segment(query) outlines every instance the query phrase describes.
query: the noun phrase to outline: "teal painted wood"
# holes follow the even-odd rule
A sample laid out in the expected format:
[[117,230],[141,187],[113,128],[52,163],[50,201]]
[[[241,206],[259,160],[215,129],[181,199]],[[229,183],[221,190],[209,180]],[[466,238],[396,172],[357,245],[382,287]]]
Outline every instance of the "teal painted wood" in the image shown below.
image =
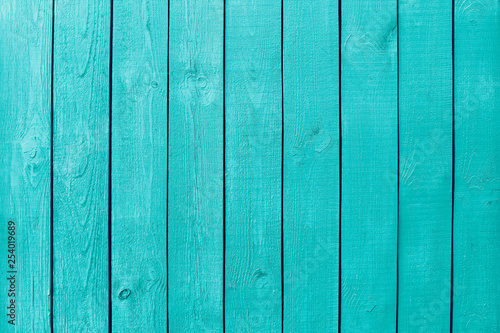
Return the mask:
[[460,0],[455,2],[455,196],[454,231],[453,332],[491,332],[500,331],[500,189],[500,62],[500,3],[496,1],[480,1]]
[[450,304],[452,197],[452,132],[453,124],[452,101],[452,2],[446,0],[432,1],[399,1],[399,103],[400,137],[399,280],[399,304],[398,327],[400,332],[450,332]]
[[[0,208],[1,230],[0,230],[2,258],[0,269],[1,277],[0,281],[2,316],[0,323],[0,332],[49,332],[49,306],[48,297],[50,290],[50,135],[50,106],[52,1],[38,1],[16,0],[2,3],[0,7],[0,83]],[[7,308],[10,304],[10,282],[7,278],[12,270],[16,271],[15,276],[15,326],[8,323]],[[15,252],[8,252],[9,230],[9,220],[15,223]],[[12,263],[7,261],[14,254]],[[13,269],[9,268],[7,264],[14,264]]]
[[64,0],[56,2],[55,12],[54,61],[54,157],[53,165],[54,197],[53,201],[54,281],[53,309],[54,313],[54,331],[75,332],[103,332],[108,330],[108,229],[109,91],[110,1],[77,2]]
[[223,332],[223,274],[224,270],[223,253],[223,133],[223,44],[224,4],[222,0],[170,0],[170,33],[169,163],[168,214],[169,278],[168,298],[169,304],[169,327],[171,332]]
[[281,262],[281,241],[282,103],[281,56],[281,1],[255,0],[251,1],[235,0],[226,2],[226,78],[225,83],[226,107],[226,255],[225,308],[226,332],[281,332],[282,317]]
[[342,63],[341,74],[342,154],[341,279],[342,286],[341,305],[341,332],[389,332],[396,329],[397,232],[397,174],[398,156],[397,117],[397,5],[395,0],[354,0],[342,2]]
[[167,328],[167,241],[166,237],[167,201],[167,82],[168,3],[161,1],[145,1],[115,1],[113,8],[113,35],[112,154],[112,208],[112,329],[116,332],[146,331],[151,332],[165,332]]
[[339,251],[339,56],[338,1],[313,1],[284,1],[284,82],[284,194],[283,240],[284,252],[284,332],[334,332],[338,329]]

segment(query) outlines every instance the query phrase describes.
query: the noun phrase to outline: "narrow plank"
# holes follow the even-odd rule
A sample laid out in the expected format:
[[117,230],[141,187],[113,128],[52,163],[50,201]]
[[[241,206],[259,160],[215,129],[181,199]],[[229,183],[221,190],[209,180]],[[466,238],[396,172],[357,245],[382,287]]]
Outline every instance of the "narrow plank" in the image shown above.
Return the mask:
[[452,191],[452,133],[453,123],[452,100],[453,85],[452,80],[452,2],[445,0],[431,2],[422,0],[417,1],[401,0],[399,4],[399,83],[400,148],[399,275],[399,306],[398,327],[400,332],[450,332],[450,304]]
[[339,237],[339,56],[338,2],[323,0],[313,2],[301,0],[284,3],[284,56],[284,134],[284,205],[283,209],[284,283],[284,332],[332,332],[338,329]]
[[281,1],[253,0],[234,0],[226,3],[226,83],[225,87],[226,99],[226,276],[225,292],[226,300],[225,308],[226,332],[281,332],[282,315],[281,264],[281,237],[282,91],[281,68]]
[[467,0],[460,0],[455,2],[455,190],[454,237],[453,332],[489,332],[500,331],[500,287],[499,283],[500,269],[500,90],[500,2],[492,0],[477,1]]
[[171,0],[170,43],[169,55],[170,67],[169,131],[168,246],[169,286],[168,290],[169,312],[169,326],[171,332],[223,332],[223,254],[223,130],[223,66],[224,2],[220,0]]
[[397,232],[397,168],[398,162],[397,109],[397,0],[354,0],[342,2],[342,32],[341,36],[342,54],[341,82],[342,152],[341,280],[342,284],[341,307],[341,331],[346,332],[393,332],[396,326]]
[[164,1],[130,1],[114,1],[113,14],[113,42],[112,139],[112,201],[112,269],[112,330],[118,332],[140,331],[165,332],[167,328],[167,251],[166,246],[167,162],[167,112],[168,4]]
[[[2,259],[0,270],[0,281],[2,316],[0,323],[0,332],[50,332],[48,295],[50,291],[50,127],[51,112],[50,107],[52,28],[52,1],[13,0],[0,5],[0,111],[0,212]],[[7,316],[11,299],[15,301],[15,317]],[[8,253],[8,241],[15,241],[15,249]],[[11,275],[15,276],[15,288],[11,289],[11,281],[7,280]],[[16,224],[9,229],[9,220]],[[7,271],[16,271],[13,275]],[[9,324],[10,319],[16,325]]]
[[109,123],[109,90],[110,2],[102,0],[78,2],[64,0],[56,2],[55,15],[54,58],[54,113],[53,162],[54,200],[53,204],[54,280],[53,310],[55,331],[74,332],[85,330],[91,332],[103,332],[108,330],[108,179],[109,149],[108,145]]

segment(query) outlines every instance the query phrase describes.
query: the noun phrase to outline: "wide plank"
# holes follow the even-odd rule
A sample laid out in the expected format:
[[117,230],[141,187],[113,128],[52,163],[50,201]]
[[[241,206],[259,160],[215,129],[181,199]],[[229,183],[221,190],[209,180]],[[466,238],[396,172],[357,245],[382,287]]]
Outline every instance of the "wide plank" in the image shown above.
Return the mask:
[[226,2],[225,59],[226,137],[225,164],[226,182],[226,199],[225,324],[226,332],[282,332],[281,232],[282,160],[282,82],[281,59],[281,2],[264,0],[235,0]]
[[500,174],[500,2],[493,0],[456,0],[455,5],[455,47],[454,51],[455,65],[455,172],[453,293],[453,332],[496,332],[500,330]]
[[341,249],[341,332],[390,332],[395,330],[396,323],[397,273],[397,186],[398,172],[397,96],[397,0],[352,0],[341,2],[341,90],[342,148]]
[[169,126],[168,241],[168,288],[169,328],[171,332],[223,332],[223,274],[224,270],[223,229],[223,133],[223,64],[224,2],[220,0],[170,0],[170,41],[169,52],[170,74]]
[[161,1],[130,1],[114,1],[113,11],[112,70],[112,129],[111,164],[112,178],[111,197],[112,295],[112,330],[118,332],[165,332],[167,327],[167,242],[166,238],[167,212],[167,82],[168,3]]
[[13,0],[2,2],[0,9],[0,124],[0,231],[2,258],[0,269],[0,281],[2,317],[0,324],[0,332],[50,332],[50,326],[50,182],[51,140],[51,97],[52,1]]
[[338,329],[339,257],[339,63],[339,41],[338,2],[326,0],[311,1],[300,0],[284,2],[283,50],[284,90],[284,185],[283,229],[284,265],[284,319],[283,326],[285,332],[334,332]]
[[54,331],[75,332],[103,332],[108,330],[108,292],[109,288],[108,265],[108,192],[109,146],[109,90],[110,2],[103,0],[77,2],[66,0],[56,1],[54,35],[54,83],[53,192],[54,292],[53,299]]
[[399,180],[400,184],[399,201],[399,267],[398,328],[400,332],[449,332],[450,326],[451,232],[452,218],[452,138],[453,120],[452,95],[453,91],[452,72],[452,2],[445,0],[430,1],[420,0],[416,1],[402,0],[399,4],[399,99],[400,167]]

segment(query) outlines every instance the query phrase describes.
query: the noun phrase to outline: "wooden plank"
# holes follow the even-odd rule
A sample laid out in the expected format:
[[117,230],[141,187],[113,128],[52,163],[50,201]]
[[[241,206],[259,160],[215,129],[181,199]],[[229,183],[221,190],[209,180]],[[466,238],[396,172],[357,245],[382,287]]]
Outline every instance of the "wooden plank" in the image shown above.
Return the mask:
[[338,2],[324,0],[311,2],[306,0],[284,3],[284,65],[284,180],[283,235],[284,257],[284,332],[332,332],[338,329],[339,250],[339,51]]
[[455,2],[455,195],[454,228],[453,332],[489,332],[500,331],[500,288],[499,284],[500,268],[500,75],[500,2],[491,0],[483,1],[460,0]]
[[398,327],[401,332],[425,331],[430,332],[449,332],[450,320],[450,304],[452,191],[452,132],[453,124],[452,101],[452,2],[443,0],[431,2],[423,0],[415,1],[404,0],[399,2],[399,84],[400,156],[399,261],[399,306]]
[[281,58],[281,1],[253,0],[234,0],[226,3],[226,83],[225,87],[226,101],[226,257],[225,309],[226,332],[281,332],[282,320],[281,251],[282,101]]
[[108,232],[109,92],[110,2],[105,0],[83,2],[65,0],[56,2],[55,15],[54,58],[54,171],[53,233],[54,247],[54,330],[73,332],[82,331],[103,332],[108,330]]
[[387,332],[395,330],[396,321],[397,237],[397,169],[398,161],[397,110],[397,0],[353,0],[342,2],[341,15],[342,23],[341,34],[342,56],[341,81],[342,147],[341,270],[342,293],[341,298],[341,328],[343,332]]
[[112,133],[112,270],[112,327],[115,332],[135,331],[164,332],[167,328],[167,247],[166,243],[167,165],[165,157],[167,153],[167,76],[168,4],[163,1],[115,1],[113,9],[113,58]]
[[[50,127],[51,112],[50,108],[52,25],[52,1],[40,1],[12,0],[0,5],[0,112],[0,229],[2,260],[0,267],[0,281],[2,317],[0,324],[0,332],[50,332],[50,323],[48,297],[50,290]],[[9,317],[11,303],[14,299],[15,316]],[[6,280],[13,275],[15,280]],[[15,247],[7,247],[15,243]]]
[[224,2],[220,0],[171,0],[170,47],[169,153],[168,238],[169,256],[169,298],[169,326],[171,332],[223,332],[223,274],[224,270],[223,229],[223,123],[223,52]]

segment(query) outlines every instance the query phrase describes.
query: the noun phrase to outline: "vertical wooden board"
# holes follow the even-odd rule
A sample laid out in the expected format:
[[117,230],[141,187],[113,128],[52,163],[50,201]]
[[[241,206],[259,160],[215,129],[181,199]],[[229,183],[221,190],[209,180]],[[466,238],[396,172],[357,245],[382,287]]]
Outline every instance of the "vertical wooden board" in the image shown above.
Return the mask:
[[169,327],[171,332],[223,332],[223,326],[223,175],[223,44],[224,4],[222,0],[170,0],[170,45],[169,156],[168,234],[169,298]]
[[144,1],[115,1],[113,9],[113,25],[112,136],[112,162],[111,219],[112,240],[112,329],[117,332],[141,331],[156,332],[165,332],[167,328],[167,245],[166,233],[167,175],[167,113],[168,3],[164,1]]
[[399,101],[400,139],[399,278],[399,306],[398,327],[400,332],[449,332],[450,324],[451,231],[452,205],[452,132],[453,124],[452,101],[453,86],[452,79],[452,2],[441,0],[432,2],[421,0],[417,1],[401,0],[399,4]]
[[284,257],[284,332],[332,332],[338,329],[339,251],[339,52],[338,1],[308,1],[284,1],[284,46],[283,64],[284,76],[284,180],[283,235]]
[[[0,9],[0,115],[0,229],[2,260],[0,268],[0,284],[2,316],[0,323],[0,332],[49,332],[49,309],[48,296],[50,289],[50,117],[52,5],[52,1],[15,0],[2,3]],[[7,316],[12,298],[15,302],[15,318]],[[9,235],[16,246],[9,251]],[[15,278],[13,289],[8,279],[12,274]],[[15,226],[9,230],[9,221],[15,222]],[[14,319],[15,326],[7,322]]]
[[341,331],[346,332],[393,332],[396,326],[397,232],[397,169],[398,161],[397,110],[397,0],[352,0],[342,2],[341,15],[341,41],[342,49],[341,88],[342,145],[341,274],[342,289],[341,302]]
[[495,332],[500,330],[500,165],[500,2],[492,0],[478,1],[460,0],[455,3],[455,186],[454,237],[453,332]]
[[226,107],[226,238],[225,324],[227,332],[281,332],[282,314],[281,265],[281,231],[282,111],[281,46],[281,1],[255,0],[234,0],[226,2],[226,78],[225,83]]
[[53,310],[55,331],[70,332],[84,331],[103,332],[108,330],[108,234],[109,90],[110,2],[102,0],[77,2],[66,0],[56,1],[55,14],[54,59],[54,151],[53,172],[54,190],[53,215],[54,280]]

